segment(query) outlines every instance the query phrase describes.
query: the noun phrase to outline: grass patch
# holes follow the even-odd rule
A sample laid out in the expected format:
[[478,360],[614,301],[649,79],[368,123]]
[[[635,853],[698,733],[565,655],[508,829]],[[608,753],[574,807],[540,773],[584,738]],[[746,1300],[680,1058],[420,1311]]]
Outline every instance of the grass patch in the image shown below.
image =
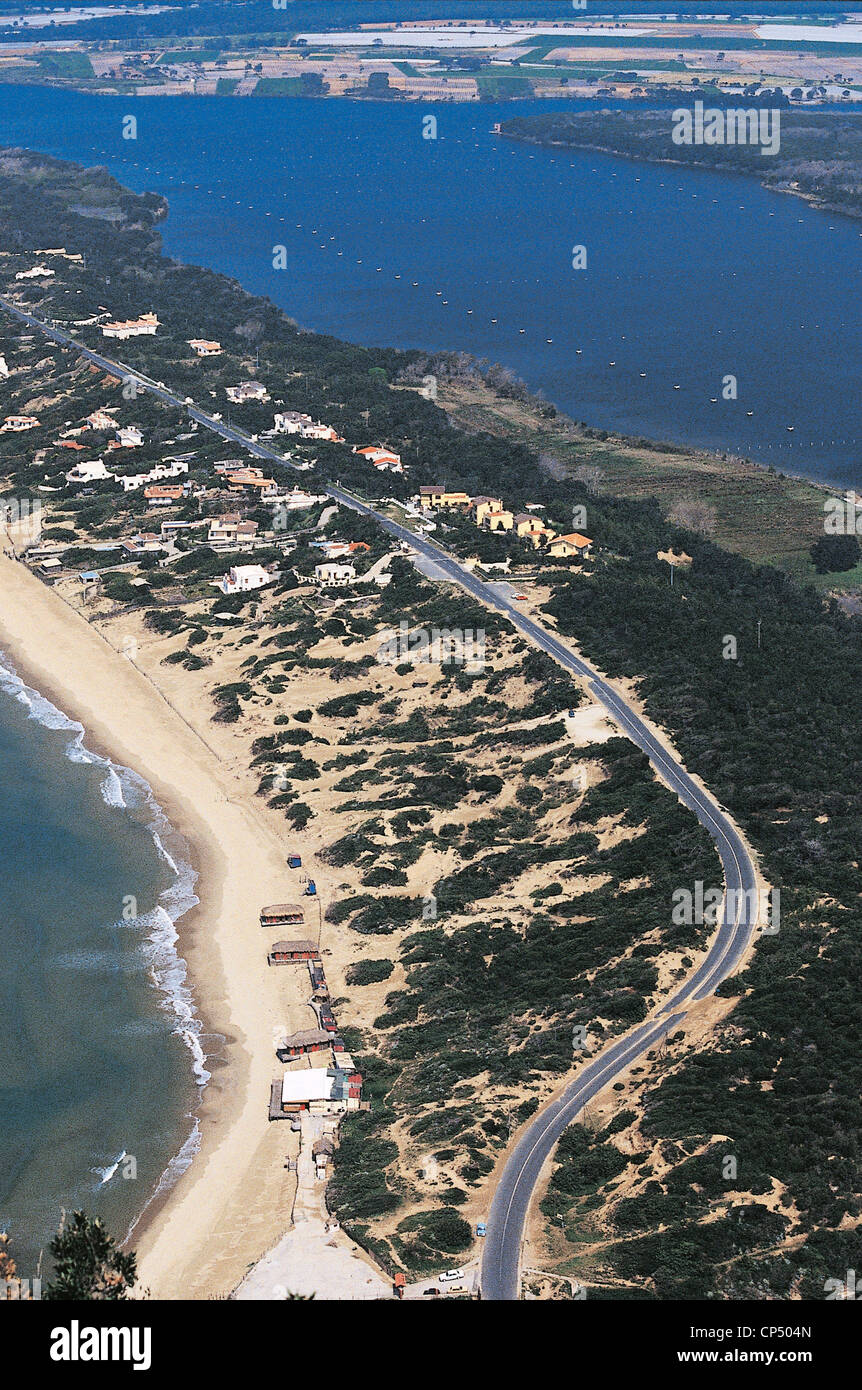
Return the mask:
[[95,74],[89,57],[84,53],[73,51],[48,51],[38,57],[38,64],[44,75],[68,78],[93,78]]
[[492,98],[527,97],[532,94],[532,85],[527,77],[514,74],[490,72],[480,72],[476,77],[480,96]]
[[253,95],[266,97],[299,96],[306,94],[306,89],[300,77],[288,77],[270,78],[264,77],[259,79],[254,89]]

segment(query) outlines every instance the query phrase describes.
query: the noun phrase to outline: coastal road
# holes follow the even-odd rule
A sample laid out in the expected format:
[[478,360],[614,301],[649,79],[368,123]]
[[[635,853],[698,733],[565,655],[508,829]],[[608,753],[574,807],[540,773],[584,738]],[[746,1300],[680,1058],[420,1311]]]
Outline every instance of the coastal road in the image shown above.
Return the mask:
[[[672,1032],[685,1017],[683,1005],[706,998],[736,968],[749,943],[758,918],[757,876],[752,856],[726,812],[688,773],[623,695],[541,623],[523,612],[499,587],[485,583],[429,537],[414,533],[336,483],[322,488],[334,500],[374,520],[391,535],[431,561],[439,572],[480,602],[503,613],[527,640],[581,680],[617,725],[645,753],[661,779],[697,817],[714,840],[723,865],[726,891],[721,923],[702,963],[678,990],[650,1018],[608,1046],[584,1067],[562,1096],[539,1112],[508,1157],[491,1204],[482,1264],[482,1297],[491,1300],[515,1300],[519,1295],[521,1246],[528,1209],[540,1171],[560,1136],[588,1102],[638,1058]],[[76,338],[0,297],[0,307],[59,343],[73,348],[110,374],[137,381],[142,389],[187,412],[190,418],[262,459],[293,467],[291,460],[232,426],[214,418],[136,370],[84,347]]]

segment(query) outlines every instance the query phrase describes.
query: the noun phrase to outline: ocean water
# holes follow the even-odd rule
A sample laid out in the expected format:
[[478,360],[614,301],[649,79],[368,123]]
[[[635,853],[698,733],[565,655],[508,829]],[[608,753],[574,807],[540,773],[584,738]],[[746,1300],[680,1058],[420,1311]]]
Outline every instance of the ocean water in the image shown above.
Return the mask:
[[82,730],[31,689],[3,662],[0,666],[0,1023],[4,1042],[0,1078],[0,1230],[8,1230],[21,1277],[38,1277],[40,1256],[66,1211],[81,1207],[104,1219],[114,1234],[122,1238],[158,1189],[174,1180],[191,1159],[196,1145],[195,1108],[207,1076],[204,1053],[213,1041],[203,1036],[183,962],[177,955],[175,921],[197,901],[187,851],[139,777],[88,752]]
[[[460,349],[504,364],[576,419],[633,434],[726,450],[787,471],[854,487],[862,483],[858,450],[862,223],[813,209],[802,200],[765,191],[754,179],[515,144],[492,134],[492,123],[516,113],[578,107],[574,102],[451,104],[158,97],[135,100],[0,85],[4,139],[89,163],[100,162],[129,187],[164,193],[171,206],[162,234],[169,254],[235,275],[250,290],[266,294],[306,326],[365,344]],[[721,384],[731,374],[738,380],[738,400],[724,401]],[[126,114],[137,117],[137,140],[121,138]],[[587,270],[573,270],[573,247],[586,246]],[[273,247],[286,247],[288,269],[273,269]],[[436,139],[423,138],[428,115],[436,119]]]

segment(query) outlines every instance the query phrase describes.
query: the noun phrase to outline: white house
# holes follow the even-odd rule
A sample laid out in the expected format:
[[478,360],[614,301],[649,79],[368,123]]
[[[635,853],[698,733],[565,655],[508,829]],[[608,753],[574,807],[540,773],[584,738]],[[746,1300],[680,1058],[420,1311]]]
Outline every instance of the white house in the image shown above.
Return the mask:
[[291,491],[275,503],[276,511],[306,509],[329,500],[326,494],[312,494],[295,486]]
[[360,1108],[361,1087],[362,1079],[351,1059],[349,1068],[343,1064],[339,1055],[339,1066],[326,1068],[306,1068],[284,1074],[281,1085],[281,1112],[288,1114],[303,1110],[320,1115],[333,1114]]
[[117,440],[120,446],[126,448],[132,448],[141,447],[144,442],[143,434],[140,429],[134,426],[120,427],[117,431]]
[[99,408],[92,412],[86,419],[86,423],[94,430],[107,430],[116,428],[116,421],[111,413],[104,409]]
[[113,478],[114,474],[107,470],[103,460],[84,461],[74,466],[65,476],[68,483],[74,484],[108,480]]
[[363,457],[382,471],[389,471],[400,473],[404,471],[400,455],[392,450],[379,446],[367,446],[362,448],[354,448],[352,452]]
[[218,586],[224,594],[233,594],[252,591],[271,584],[275,578],[262,566],[258,565],[233,566],[229,572],[219,581]]
[[315,581],[325,587],[341,587],[346,586],[354,582],[356,578],[355,570],[352,565],[340,565],[336,563],[328,562],[315,565]]
[[47,278],[54,277],[55,271],[47,267],[41,265],[37,265],[29,270],[16,273],[15,278],[18,281],[28,280],[38,278]]
[[274,416],[274,433],[301,434],[306,427],[313,426],[314,422],[310,416],[296,411],[278,412]]
[[121,475],[117,478],[125,492],[136,490],[147,484],[181,476],[188,473],[188,461],[175,459],[170,461],[155,465],[149,472],[132,475]]
[[38,418],[28,415],[11,415],[4,420],[2,427],[3,431],[18,432],[25,431],[39,426],[40,422]]
[[332,442],[344,442],[335,429],[330,426],[317,422],[312,422],[309,424],[303,425],[300,432],[302,437],[308,439],[324,440]]
[[266,387],[258,381],[250,380],[237,385],[226,388],[226,394],[229,400],[236,403],[241,403],[252,400],[267,401],[269,397]]
[[101,329],[103,336],[123,340],[136,336],[155,335],[159,322],[157,317],[152,311],[139,316],[136,320],[106,322]]
[[220,342],[211,340],[192,339],[186,341],[198,357],[208,357],[221,354],[222,350]]

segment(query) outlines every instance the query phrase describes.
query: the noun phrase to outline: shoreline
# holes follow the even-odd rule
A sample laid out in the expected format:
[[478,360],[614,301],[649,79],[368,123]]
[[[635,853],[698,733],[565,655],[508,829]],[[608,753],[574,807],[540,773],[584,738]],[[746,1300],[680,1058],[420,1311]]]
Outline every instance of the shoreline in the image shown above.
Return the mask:
[[[658,158],[633,150],[621,149],[588,141],[577,143],[556,139],[545,139],[502,129],[498,132],[501,139],[538,148],[555,149],[598,154],[629,161],[633,164],[686,169],[703,173],[740,177],[753,180],[759,188],[774,194],[799,198],[816,211],[844,217],[855,223],[862,221],[862,210],[831,202],[815,193],[785,185],[770,183],[751,169],[736,167],[729,163],[710,165],[691,160],[674,159],[669,156]],[[816,107],[811,114],[832,114],[832,108]],[[595,114],[605,114],[605,109]],[[630,114],[622,110],[619,114]],[[659,109],[651,106],[648,110]]]
[[[187,981],[204,1036],[224,1038],[216,1053],[206,1059],[211,1076],[193,1113],[201,1138],[191,1163],[160,1193],[157,1188],[130,1229],[139,1258],[139,1289],[156,1298],[207,1298],[227,1294],[245,1270],[289,1225],[289,1214],[272,1189],[284,1183],[271,1181],[274,1166],[261,1161],[260,1147],[272,1149],[275,1136],[265,1114],[272,1070],[271,1039],[276,1023],[261,1005],[266,970],[265,943],[256,920],[259,898],[273,895],[284,861],[281,845],[252,812],[227,769],[161,697],[152,682],[58,596],[21,565],[0,555],[0,641],[19,677],[82,726],[87,749],[142,776],[175,831],[185,839],[196,872],[199,903],[176,920],[176,951],[187,965]],[[216,1253],[207,1249],[221,1213],[234,1232]],[[249,1218],[234,1227],[231,1208],[238,1202]]]
[[[135,1232],[145,1228],[152,1210],[162,1205],[199,1148],[201,1110],[206,1087],[213,1073],[208,1068],[221,1066],[220,1051],[228,1039],[208,1029],[197,1006],[183,938],[193,941],[200,901],[195,890],[201,875],[195,865],[197,850],[180,834],[153,792],[152,787],[135,770],[115,761],[106,745],[66,713],[70,691],[51,686],[40,674],[30,680],[28,664],[20,652],[0,642],[0,674],[15,684],[12,696],[19,690],[45,704],[67,723],[73,746],[87,755],[87,760],[114,774],[121,787],[122,805],[139,813],[142,807],[125,801],[129,778],[136,795],[143,793],[143,804],[152,815],[145,820],[158,854],[176,867],[175,882],[161,894],[158,906],[171,924],[173,938],[168,946],[169,968],[181,967],[183,976],[172,989],[162,976],[155,934],[148,938],[155,948],[150,974],[159,1009],[169,1007],[177,1023],[172,1032],[182,1037],[189,1051],[197,1098],[187,1113],[182,1142],[166,1163],[144,1205],[131,1220],[120,1246],[127,1249]],[[193,900],[184,906],[182,897],[175,915],[160,900],[167,894],[172,894],[183,881],[185,870],[193,876],[187,888]],[[203,1041],[218,1043],[212,1053],[204,1050]],[[31,718],[42,724],[42,715],[31,710]],[[170,835],[170,849],[164,841]]]

